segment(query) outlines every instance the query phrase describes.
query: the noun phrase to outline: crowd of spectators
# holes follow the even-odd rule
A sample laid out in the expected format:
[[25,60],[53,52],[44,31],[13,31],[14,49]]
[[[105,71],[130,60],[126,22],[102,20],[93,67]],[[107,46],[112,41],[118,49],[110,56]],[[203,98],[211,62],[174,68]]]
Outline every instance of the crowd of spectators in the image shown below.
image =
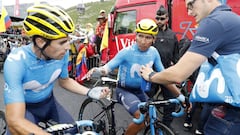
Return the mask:
[[12,49],[19,47],[23,45],[26,45],[30,43],[30,38],[26,36],[22,36],[21,34],[14,34],[2,33],[2,35],[0,37],[0,56],[1,61],[4,61],[5,60],[7,55],[9,54]]

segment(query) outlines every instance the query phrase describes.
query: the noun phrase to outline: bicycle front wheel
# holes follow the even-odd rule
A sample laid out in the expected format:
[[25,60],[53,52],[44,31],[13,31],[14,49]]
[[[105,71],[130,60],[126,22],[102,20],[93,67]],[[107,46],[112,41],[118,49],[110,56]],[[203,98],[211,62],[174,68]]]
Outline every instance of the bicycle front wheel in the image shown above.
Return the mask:
[[[155,127],[155,135],[175,135],[173,131],[165,125],[162,123],[157,123],[157,125]],[[145,130],[144,133],[144,135],[151,135],[151,130],[149,125]]]
[[7,125],[6,124],[5,113],[2,111],[0,111],[0,135],[4,135],[5,134]]
[[111,116],[106,104],[102,101],[101,100],[97,100],[89,98],[85,100],[81,106],[79,113],[79,117],[78,120],[91,120],[95,123],[103,122],[105,124],[100,124],[104,127],[101,127],[101,131],[100,131],[99,135],[110,135],[111,131],[111,124],[112,126]]

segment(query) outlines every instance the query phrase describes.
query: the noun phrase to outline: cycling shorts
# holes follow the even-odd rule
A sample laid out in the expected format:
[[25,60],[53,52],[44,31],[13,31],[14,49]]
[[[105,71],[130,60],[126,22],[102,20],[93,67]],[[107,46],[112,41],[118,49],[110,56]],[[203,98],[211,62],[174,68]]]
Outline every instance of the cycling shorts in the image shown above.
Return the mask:
[[[47,122],[48,120],[52,120],[58,123],[73,123],[74,121],[74,120],[70,114],[59,104],[53,95],[52,93],[48,98],[41,102],[37,103],[26,103],[26,109],[25,118],[34,123],[37,125],[40,122]],[[6,135],[11,135],[8,129]]]
[[142,91],[130,91],[128,90],[123,88],[117,87],[116,89],[117,99],[119,103],[123,105],[128,112],[133,116],[134,114],[138,109],[138,105],[140,102],[144,102],[148,100],[148,96]]

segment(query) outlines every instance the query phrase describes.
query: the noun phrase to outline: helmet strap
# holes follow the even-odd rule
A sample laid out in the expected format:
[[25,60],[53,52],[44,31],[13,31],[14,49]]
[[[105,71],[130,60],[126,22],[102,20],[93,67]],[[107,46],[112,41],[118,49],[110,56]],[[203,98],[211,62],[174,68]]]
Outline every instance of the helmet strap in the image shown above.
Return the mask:
[[41,53],[45,58],[46,60],[50,60],[53,59],[48,56],[47,55],[44,51],[50,44],[51,42],[52,41],[48,39],[47,41],[46,39],[46,42],[42,48],[37,47],[40,49]]
[[50,39],[46,39],[44,38],[46,42],[41,49],[37,44],[35,40],[36,39],[36,35],[35,37],[33,37],[34,46],[38,48],[40,51],[42,56],[43,55],[44,56],[46,60],[50,60],[53,59],[48,56],[47,55],[44,51],[49,45],[50,45],[51,41]]

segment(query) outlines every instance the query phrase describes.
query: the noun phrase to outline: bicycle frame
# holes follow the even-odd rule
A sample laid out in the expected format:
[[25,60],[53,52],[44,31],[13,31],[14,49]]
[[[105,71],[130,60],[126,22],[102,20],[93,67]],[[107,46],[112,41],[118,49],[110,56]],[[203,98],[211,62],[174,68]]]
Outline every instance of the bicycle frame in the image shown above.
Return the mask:
[[[110,95],[107,99],[111,102],[110,103],[105,109],[107,110],[111,110],[110,111],[112,117],[111,122],[113,124],[109,125],[111,126],[110,129],[111,129],[110,134],[111,134],[115,135],[116,133],[116,128],[115,130],[116,125],[115,120],[115,115],[114,113],[115,111],[114,107],[117,102],[118,104],[118,101],[117,100],[113,100],[112,97],[113,91],[112,86],[111,87],[111,97]],[[101,77],[101,81],[105,84],[105,83],[109,83],[109,85],[112,85],[116,84],[117,82],[117,80],[107,77]]]
[[98,79],[97,80],[93,85],[93,87],[95,87],[99,85],[100,82],[102,84],[100,85],[105,85],[109,87],[111,90],[110,95],[106,98],[110,104],[106,104],[100,100],[86,99],[83,103],[80,109],[79,114],[79,118],[77,119],[81,120],[83,116],[83,111],[86,106],[91,102],[94,102],[101,106],[101,111],[100,111],[94,115],[93,114],[93,118],[89,118],[93,120],[96,118],[100,116],[104,113],[106,112],[110,115],[109,116],[108,121],[111,123],[108,123],[109,130],[108,128],[108,130],[110,135],[117,135],[115,134],[119,131],[116,130],[115,115],[115,111],[114,107],[117,102],[118,104],[118,101],[112,98],[113,96],[113,90],[116,86],[117,80],[109,77],[104,76],[102,77],[96,74],[94,75],[94,79]]
[[172,112],[172,115],[175,117],[179,117],[183,115],[184,113],[184,109],[181,104],[177,99],[171,99],[167,100],[161,101],[156,101],[142,102],[138,104],[138,109],[139,107],[141,114],[140,112],[140,117],[138,119],[134,118],[133,121],[134,123],[139,124],[143,122],[145,118],[145,117],[144,113],[149,112],[149,123],[151,134],[151,135],[155,135],[157,129],[158,131],[157,130],[158,135],[163,135],[163,133],[160,128],[157,128],[155,127],[155,123],[158,121],[156,109],[156,105],[172,103],[176,103],[176,104],[180,105],[180,111],[178,112]]

